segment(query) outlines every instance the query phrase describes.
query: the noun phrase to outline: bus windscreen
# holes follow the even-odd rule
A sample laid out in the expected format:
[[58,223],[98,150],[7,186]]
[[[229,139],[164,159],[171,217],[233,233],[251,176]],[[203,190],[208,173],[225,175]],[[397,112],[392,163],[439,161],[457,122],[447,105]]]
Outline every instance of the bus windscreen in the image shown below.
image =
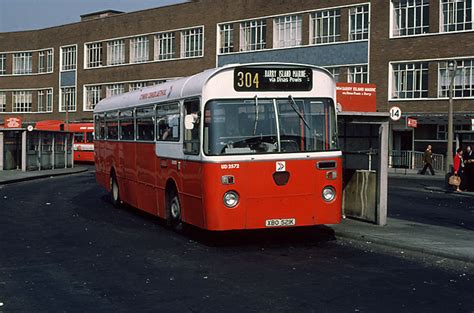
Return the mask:
[[242,100],[215,100],[208,103],[205,109],[204,140],[204,152],[209,155],[280,153],[290,153],[328,151],[337,149],[337,140],[334,107],[330,99],[255,99]]

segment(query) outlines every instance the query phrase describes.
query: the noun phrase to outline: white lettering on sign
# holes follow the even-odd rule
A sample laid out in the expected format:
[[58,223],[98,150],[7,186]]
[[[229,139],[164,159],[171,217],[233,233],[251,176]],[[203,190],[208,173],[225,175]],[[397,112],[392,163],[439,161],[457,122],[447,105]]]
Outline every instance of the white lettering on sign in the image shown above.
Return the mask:
[[286,162],[284,161],[279,161],[277,162],[276,163],[276,172],[282,172],[286,171]]

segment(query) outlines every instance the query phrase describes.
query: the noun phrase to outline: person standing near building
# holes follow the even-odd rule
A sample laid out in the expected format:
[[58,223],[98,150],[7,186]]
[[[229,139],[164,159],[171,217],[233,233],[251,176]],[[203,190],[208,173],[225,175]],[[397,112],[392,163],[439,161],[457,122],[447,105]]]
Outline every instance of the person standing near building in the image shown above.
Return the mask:
[[435,175],[432,165],[433,156],[432,155],[432,146],[430,145],[428,145],[424,153],[423,158],[424,166],[420,173],[420,174],[424,175],[428,167],[432,175]]
[[462,148],[458,148],[454,157],[454,175],[455,175],[459,176],[461,180],[461,185],[454,186],[456,187],[456,192],[461,192],[462,189],[461,186],[462,185],[466,185],[463,182],[464,178],[463,171],[464,166],[463,159],[463,153]]
[[464,173],[463,178],[465,179],[465,183],[464,186],[467,191],[474,191],[474,154],[470,145],[468,145],[465,152],[464,153],[463,157],[464,163]]

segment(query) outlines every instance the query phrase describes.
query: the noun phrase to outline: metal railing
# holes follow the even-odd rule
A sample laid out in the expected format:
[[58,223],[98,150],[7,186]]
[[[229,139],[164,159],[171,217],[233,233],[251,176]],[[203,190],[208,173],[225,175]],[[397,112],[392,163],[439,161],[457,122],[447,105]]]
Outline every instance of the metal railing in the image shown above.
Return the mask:
[[[393,168],[418,169],[422,169],[424,165],[423,156],[424,152],[413,151],[397,150],[392,150],[389,156],[389,167]],[[438,171],[444,171],[444,156],[440,154],[432,154],[433,158],[432,166],[435,172]]]

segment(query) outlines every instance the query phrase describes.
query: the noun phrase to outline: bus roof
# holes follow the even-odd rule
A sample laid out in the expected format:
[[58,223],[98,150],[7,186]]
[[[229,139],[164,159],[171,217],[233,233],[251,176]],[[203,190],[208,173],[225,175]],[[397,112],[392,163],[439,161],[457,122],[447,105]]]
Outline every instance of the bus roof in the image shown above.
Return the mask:
[[263,67],[268,66],[276,66],[285,67],[296,66],[309,68],[325,72],[330,75],[328,71],[322,68],[311,65],[291,63],[280,63],[268,62],[266,63],[236,64],[228,65],[221,67],[206,70],[191,76],[173,80],[160,84],[141,88],[137,90],[114,96],[103,99],[95,106],[94,113],[97,113],[143,106],[160,102],[170,101],[178,99],[200,96],[206,83],[214,76],[220,72],[243,66]]

